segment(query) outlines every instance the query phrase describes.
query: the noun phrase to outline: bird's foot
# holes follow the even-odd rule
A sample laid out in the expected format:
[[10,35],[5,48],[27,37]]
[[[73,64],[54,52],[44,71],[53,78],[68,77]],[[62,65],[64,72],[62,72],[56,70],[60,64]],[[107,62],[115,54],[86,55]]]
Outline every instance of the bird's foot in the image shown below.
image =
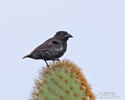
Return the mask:
[[48,68],[49,67],[50,67],[46,60],[44,60]]
[[45,66],[49,67],[51,66],[47,65]]

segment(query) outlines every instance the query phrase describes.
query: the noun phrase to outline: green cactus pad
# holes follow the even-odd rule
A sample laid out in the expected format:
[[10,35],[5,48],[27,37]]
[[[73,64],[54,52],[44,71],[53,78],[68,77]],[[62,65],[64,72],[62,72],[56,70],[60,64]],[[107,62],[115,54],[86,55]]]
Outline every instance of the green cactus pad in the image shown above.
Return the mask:
[[32,94],[32,100],[94,100],[94,96],[91,91],[89,85],[87,83],[86,79],[85,79],[76,65],[72,63],[67,60],[66,61],[58,62],[54,64],[50,65],[50,67],[46,68],[43,69],[41,74],[40,75],[39,79],[36,82],[36,86],[33,93]]

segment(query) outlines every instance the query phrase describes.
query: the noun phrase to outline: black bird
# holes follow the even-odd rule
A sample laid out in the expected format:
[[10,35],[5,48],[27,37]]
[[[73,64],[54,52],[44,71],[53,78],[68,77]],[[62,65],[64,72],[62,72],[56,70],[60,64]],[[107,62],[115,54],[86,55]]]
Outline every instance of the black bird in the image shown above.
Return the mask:
[[65,52],[67,48],[67,40],[72,37],[73,37],[72,35],[65,31],[58,31],[55,35],[55,36],[49,39],[35,49],[29,54],[23,57],[24,58],[29,58],[38,59],[42,59],[46,62],[47,66],[49,66],[47,62],[47,60],[51,60],[56,61],[54,60],[59,60],[60,57],[63,56],[63,55]]

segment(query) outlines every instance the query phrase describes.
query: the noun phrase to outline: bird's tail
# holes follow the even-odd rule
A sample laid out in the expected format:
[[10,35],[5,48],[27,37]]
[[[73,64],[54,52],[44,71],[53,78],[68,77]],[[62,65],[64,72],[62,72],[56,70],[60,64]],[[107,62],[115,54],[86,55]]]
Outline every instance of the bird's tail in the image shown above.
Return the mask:
[[24,55],[23,59],[26,58],[32,58],[32,56],[33,55],[29,54],[25,56]]

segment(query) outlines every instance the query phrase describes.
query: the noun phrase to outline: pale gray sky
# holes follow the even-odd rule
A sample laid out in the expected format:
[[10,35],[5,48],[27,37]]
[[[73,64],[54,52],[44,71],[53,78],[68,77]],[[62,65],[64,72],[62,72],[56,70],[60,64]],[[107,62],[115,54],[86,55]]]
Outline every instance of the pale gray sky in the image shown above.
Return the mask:
[[[89,83],[90,83],[94,93],[98,95],[99,93],[108,92],[112,92],[116,94],[119,98],[114,100],[124,100],[125,98],[124,92],[125,88],[125,81],[123,76],[125,76],[125,0],[0,0],[0,43],[1,47],[0,51],[1,55],[0,60],[0,100],[28,100],[34,84],[34,79],[36,79],[39,71],[45,64],[43,61],[28,59],[22,60],[22,57],[32,51],[36,47],[44,41],[49,38],[53,36],[57,31],[62,30],[68,31],[70,33],[75,37],[68,41],[68,49],[65,55],[61,59],[67,58],[73,61],[81,68],[87,78]],[[113,100],[111,99],[106,99],[97,98],[97,100]]]

